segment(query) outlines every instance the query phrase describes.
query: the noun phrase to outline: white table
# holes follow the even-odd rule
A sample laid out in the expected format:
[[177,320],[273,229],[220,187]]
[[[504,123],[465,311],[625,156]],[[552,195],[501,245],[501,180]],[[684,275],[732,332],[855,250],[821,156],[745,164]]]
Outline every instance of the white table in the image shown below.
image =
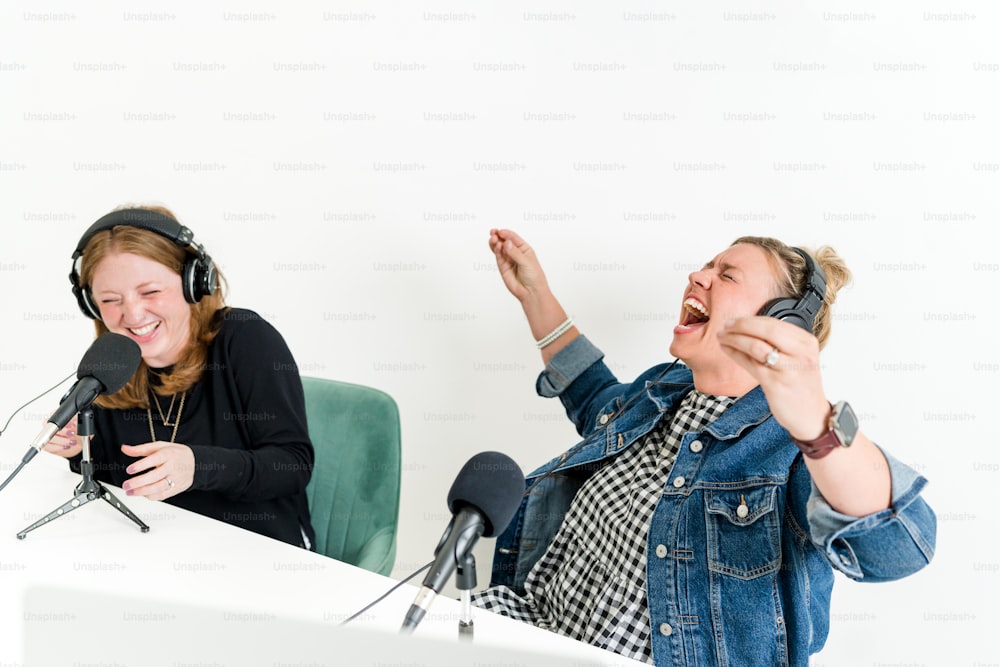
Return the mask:
[[[17,540],[16,533],[71,498],[79,476],[69,472],[63,459],[40,453],[0,495],[0,666],[49,663],[113,665],[213,665],[438,664],[638,665],[614,654],[481,610],[475,610],[475,640],[458,641],[459,602],[439,597],[412,637],[398,636],[399,626],[418,589],[409,583],[344,629],[338,623],[389,589],[396,581],[163,503],[127,497],[119,487],[107,487],[152,528],[147,534],[104,501],[91,502]],[[1,460],[5,478],[17,456],[8,450]]]

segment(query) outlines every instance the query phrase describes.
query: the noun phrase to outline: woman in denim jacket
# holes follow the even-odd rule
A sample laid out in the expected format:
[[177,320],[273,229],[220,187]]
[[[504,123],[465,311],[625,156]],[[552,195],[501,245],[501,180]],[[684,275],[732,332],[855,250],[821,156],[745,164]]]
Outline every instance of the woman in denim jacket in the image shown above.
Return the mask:
[[[827,639],[834,568],[860,582],[897,580],[922,568],[934,555],[936,517],[919,494],[927,480],[877,447],[858,427],[846,403],[831,404],[823,390],[818,353],[830,333],[830,305],[851,274],[828,246],[811,255],[772,239],[744,236],[689,276],[669,352],[680,361],[651,368],[630,384],[620,383],[602,361],[603,354],[576,330],[551,292],[533,249],[511,230],[491,230],[490,243],[506,286],[521,304],[546,366],[536,385],[540,396],[558,396],[584,440],[528,476],[528,491],[515,518],[497,541],[491,588],[474,596],[477,605],[655,665],[806,665]],[[795,306],[805,306],[811,330],[795,325]],[[777,317],[757,316],[780,297]]]

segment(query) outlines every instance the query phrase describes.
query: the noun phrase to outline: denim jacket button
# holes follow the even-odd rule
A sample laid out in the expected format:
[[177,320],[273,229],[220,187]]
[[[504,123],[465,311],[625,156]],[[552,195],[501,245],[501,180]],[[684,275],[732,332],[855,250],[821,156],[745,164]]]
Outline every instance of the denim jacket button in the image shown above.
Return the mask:
[[660,635],[669,636],[672,634],[672,628],[668,623],[662,623],[659,627]]
[[656,546],[655,551],[657,557],[662,558],[666,557],[667,553],[667,549],[664,544],[660,544]]
[[673,486],[676,488],[680,488],[683,487],[686,481],[684,477],[682,476],[678,476],[680,477],[675,478],[673,482]]
[[605,425],[608,423],[609,419],[610,418],[608,414],[601,414],[599,418],[599,422],[601,425]]
[[692,441],[690,445],[690,450],[695,453],[699,453],[703,449],[703,445],[700,440],[696,439],[696,440]]

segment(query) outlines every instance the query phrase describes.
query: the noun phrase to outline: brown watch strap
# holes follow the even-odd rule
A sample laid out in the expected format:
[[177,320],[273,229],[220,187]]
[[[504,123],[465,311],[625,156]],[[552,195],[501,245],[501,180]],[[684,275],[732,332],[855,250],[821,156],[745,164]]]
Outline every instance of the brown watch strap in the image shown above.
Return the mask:
[[833,405],[827,418],[826,427],[827,430],[817,438],[809,441],[802,441],[790,436],[791,440],[802,452],[805,456],[815,459],[823,458],[835,449],[841,447],[842,443],[834,432],[831,425],[831,421],[833,413]]

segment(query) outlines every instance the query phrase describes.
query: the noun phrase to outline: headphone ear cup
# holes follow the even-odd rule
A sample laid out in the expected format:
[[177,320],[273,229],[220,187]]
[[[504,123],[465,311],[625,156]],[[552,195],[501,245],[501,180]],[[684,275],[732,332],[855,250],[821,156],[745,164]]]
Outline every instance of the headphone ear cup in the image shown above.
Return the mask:
[[96,304],[93,301],[89,290],[76,286],[72,289],[77,297],[78,304],[84,315],[91,319],[97,320],[101,320],[100,311]]
[[217,287],[217,274],[214,264],[210,260],[206,262],[198,257],[191,257],[182,268],[182,288],[185,300],[192,304],[197,303],[205,296],[213,294]]
[[814,320],[822,307],[824,296],[826,292],[826,276],[813,257],[800,248],[791,248],[805,260],[808,277],[805,291],[801,297],[781,297],[768,302],[759,310],[758,315],[768,316],[794,324],[808,332],[813,333]]
[[216,268],[211,259],[206,262],[199,260],[198,279],[199,289],[201,296],[208,296],[214,294],[218,287],[218,278]]
[[771,317],[794,324],[808,331],[811,331],[811,325],[808,320],[807,314],[802,310],[800,300],[793,298],[779,298],[766,303],[757,314]]
[[796,304],[796,300],[787,297],[774,299],[768,302],[757,312],[759,316],[778,317],[782,312],[793,308]]
[[181,271],[182,292],[186,302],[193,304],[200,300],[200,295],[196,292],[197,287],[196,282],[197,258],[192,257],[186,261]]

